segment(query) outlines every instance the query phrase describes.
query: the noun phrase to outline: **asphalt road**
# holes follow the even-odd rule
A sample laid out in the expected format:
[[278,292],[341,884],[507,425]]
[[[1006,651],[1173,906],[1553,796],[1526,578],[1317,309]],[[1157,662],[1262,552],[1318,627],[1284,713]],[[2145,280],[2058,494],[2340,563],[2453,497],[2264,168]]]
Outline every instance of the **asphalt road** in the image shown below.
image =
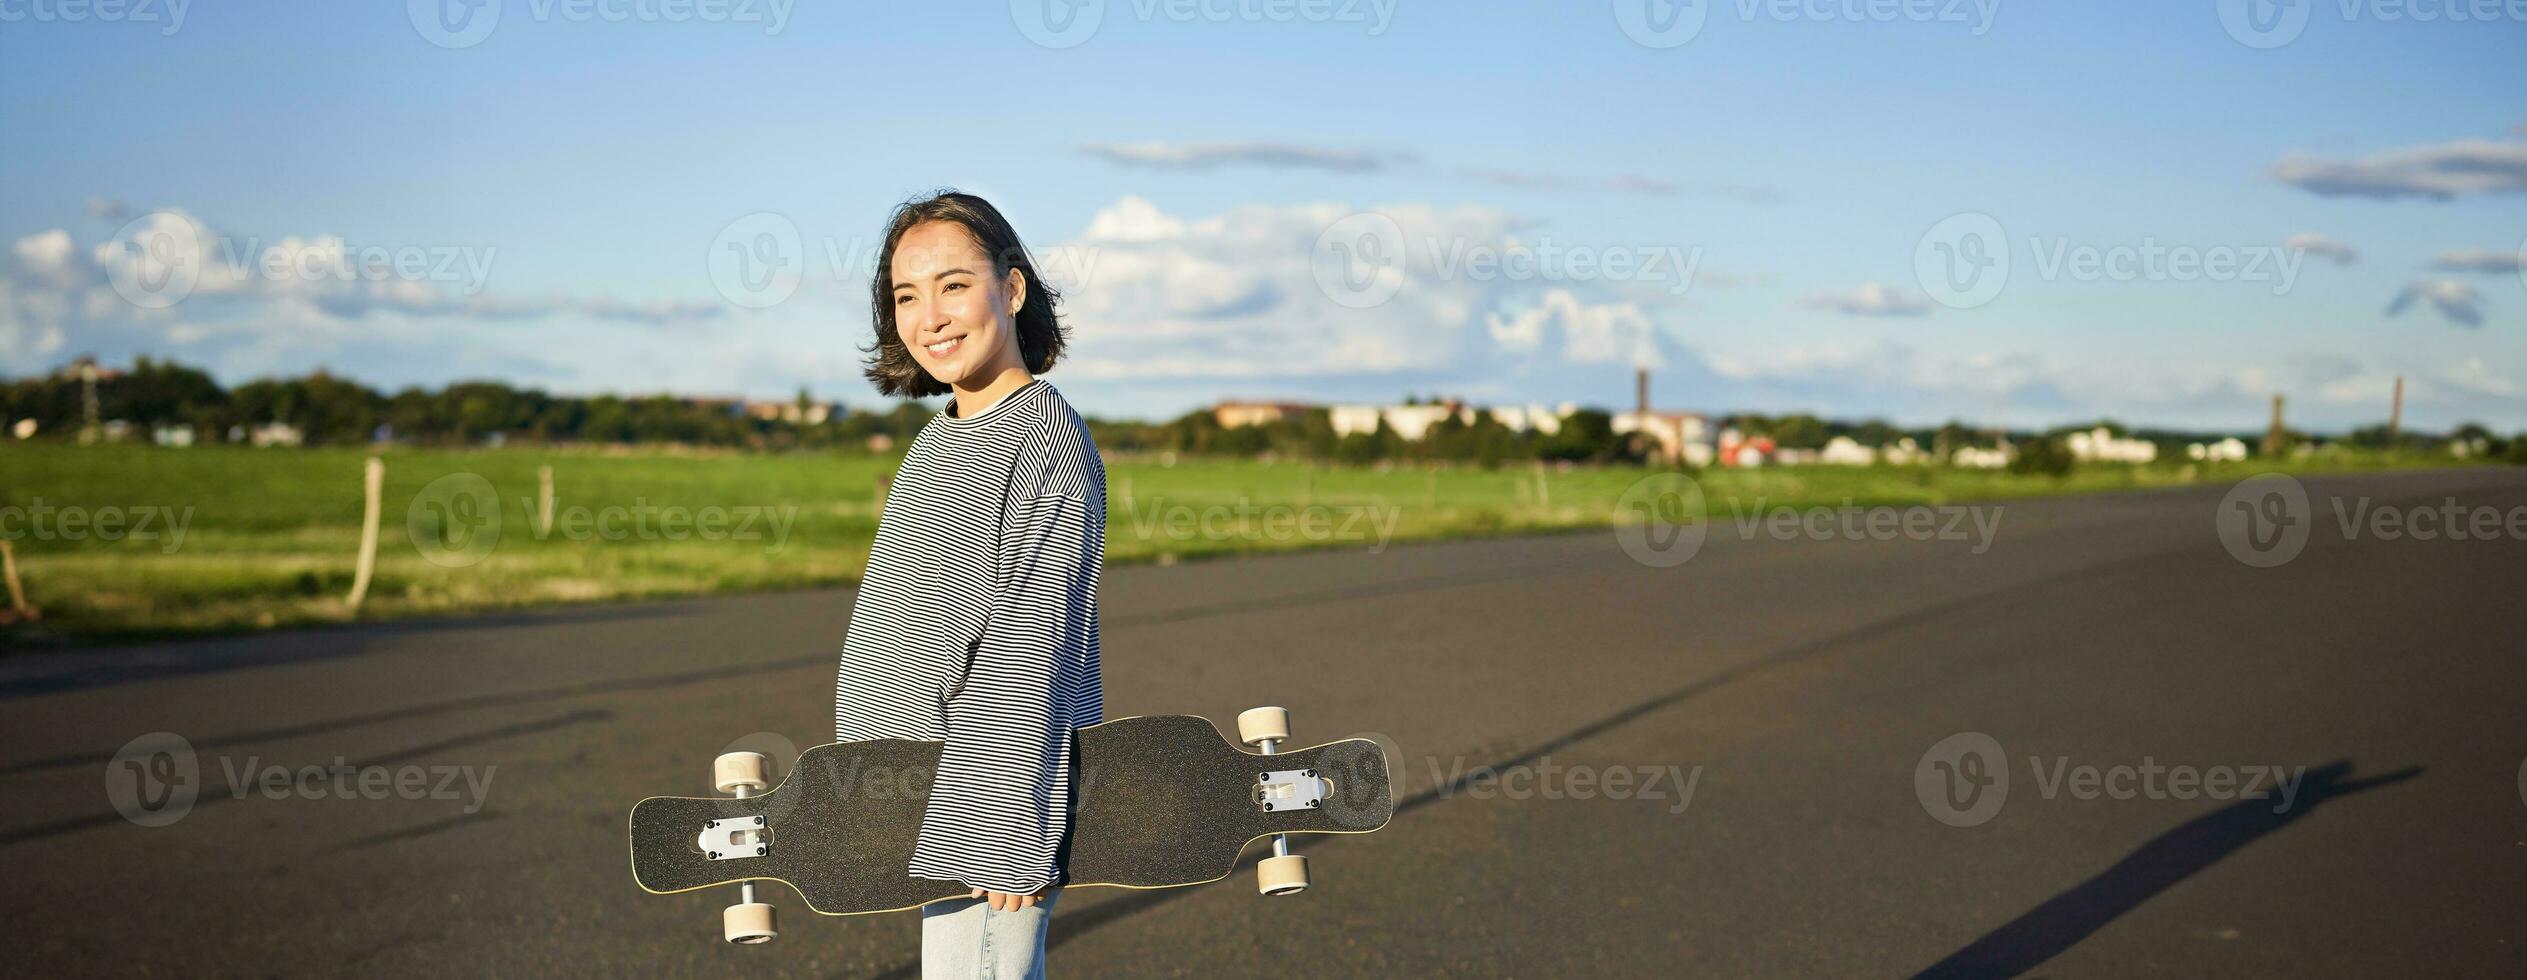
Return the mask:
[[[1109,570],[1103,601],[1108,714],[1197,713],[1224,721],[1251,704],[1287,704],[1301,743],[1379,732],[1399,757],[1404,810],[1382,833],[1310,843],[1318,887],[1299,898],[1260,899],[1249,874],[1189,890],[1071,892],[1054,919],[1052,967],[1067,976],[2105,976],[2521,976],[2527,964],[2527,540],[2420,538],[2451,506],[2527,531],[2527,468],[2311,479],[2304,550],[2272,568],[2242,563],[2213,531],[2225,487],[2004,505],[1928,541],[1746,530],[1724,515],[1689,562],[1654,568],[1604,532]],[[0,851],[10,960],[31,975],[915,975],[916,916],[817,917],[777,888],[786,935],[764,948],[718,942],[719,893],[653,897],[633,886],[624,853],[623,816],[642,795],[702,793],[716,752],[825,741],[832,670],[851,595],[829,590],[0,658]],[[114,804],[183,772],[111,766],[118,747],[151,731],[180,734],[193,751],[199,798],[170,826],[136,826]],[[314,782],[267,797],[252,772],[336,763],[424,797],[315,798]]]

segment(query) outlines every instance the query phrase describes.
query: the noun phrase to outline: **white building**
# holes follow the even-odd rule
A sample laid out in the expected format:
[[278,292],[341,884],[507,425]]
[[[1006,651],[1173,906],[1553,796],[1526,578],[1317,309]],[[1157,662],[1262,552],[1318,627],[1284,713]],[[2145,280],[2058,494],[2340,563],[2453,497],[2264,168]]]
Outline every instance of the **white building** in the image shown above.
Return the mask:
[[1995,469],[2005,467],[2009,461],[2010,453],[2004,448],[1983,448],[1967,446],[1957,449],[1950,458],[1953,466],[1969,468]]
[[1387,406],[1351,405],[1335,406],[1329,410],[1329,421],[1337,437],[1358,433],[1373,434],[1381,420],[1403,440],[1418,441],[1426,436],[1430,427],[1451,416],[1468,425],[1474,422],[1473,409],[1456,401],[1442,404]]
[[2082,462],[2117,462],[2143,464],[2153,462],[2157,455],[2157,445],[2144,440],[2115,437],[2108,428],[2101,426],[2089,431],[2070,433],[2066,438],[2067,447],[2075,459]]
[[2233,436],[2214,443],[2192,443],[2187,448],[2187,458],[2198,461],[2223,462],[2244,460],[2248,453],[2246,444]]
[[1655,411],[1645,414],[1635,410],[1615,414],[1611,420],[1611,430],[1615,435],[1644,434],[1656,444],[1656,453],[1660,458],[1681,459],[1696,467],[1709,465],[1715,459],[1707,417],[1696,413]]
[[1879,456],[1876,451],[1859,443],[1848,436],[1835,436],[1826,443],[1818,457],[1818,462],[1830,465],[1862,466],[1873,465]]
[[1577,411],[1576,403],[1565,402],[1550,411],[1539,405],[1513,406],[1496,406],[1489,409],[1495,420],[1512,431],[1521,432],[1531,431],[1548,436],[1557,434],[1562,420]]

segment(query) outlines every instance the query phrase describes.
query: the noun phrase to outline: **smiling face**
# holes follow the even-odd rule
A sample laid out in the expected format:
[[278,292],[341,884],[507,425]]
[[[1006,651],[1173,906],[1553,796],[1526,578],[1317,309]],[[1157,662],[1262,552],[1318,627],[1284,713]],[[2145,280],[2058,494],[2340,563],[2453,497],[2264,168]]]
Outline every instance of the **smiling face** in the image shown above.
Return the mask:
[[1026,303],[1026,278],[1016,270],[995,276],[995,264],[964,229],[953,222],[931,221],[914,226],[900,237],[890,263],[891,296],[897,336],[921,367],[938,382],[961,389],[988,385],[1006,370],[1023,366],[1012,317]]

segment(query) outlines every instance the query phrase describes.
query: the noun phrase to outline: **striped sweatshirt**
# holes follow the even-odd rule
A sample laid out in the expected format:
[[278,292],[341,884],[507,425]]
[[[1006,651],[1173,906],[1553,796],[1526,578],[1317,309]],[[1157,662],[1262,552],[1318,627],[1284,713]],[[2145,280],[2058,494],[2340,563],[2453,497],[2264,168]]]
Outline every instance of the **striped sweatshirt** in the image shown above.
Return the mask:
[[1058,880],[1057,856],[1069,826],[1074,730],[1103,720],[1096,591],[1105,549],[1104,468],[1084,422],[1055,388],[1035,378],[969,419],[954,416],[954,400],[915,437],[889,491],[843,645],[835,696],[836,739],[907,738],[945,742],[909,870],[910,875],[1012,893],[1033,893]]

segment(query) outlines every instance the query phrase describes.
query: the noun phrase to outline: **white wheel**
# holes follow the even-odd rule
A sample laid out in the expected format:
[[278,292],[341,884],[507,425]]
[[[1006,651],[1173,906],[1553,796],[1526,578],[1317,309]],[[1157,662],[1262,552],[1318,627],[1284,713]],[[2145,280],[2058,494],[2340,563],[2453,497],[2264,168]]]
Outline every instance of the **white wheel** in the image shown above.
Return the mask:
[[1257,745],[1264,740],[1285,741],[1289,738],[1289,723],[1286,709],[1275,706],[1252,708],[1238,715],[1238,727],[1240,740],[1249,745]]
[[723,912],[724,938],[731,944],[759,944],[771,941],[777,936],[775,908],[771,904],[757,903],[745,903],[728,906]]
[[1305,890],[1310,884],[1306,858],[1302,855],[1291,854],[1266,858],[1258,865],[1257,876],[1259,891],[1268,896],[1290,895]]
[[720,755],[714,760],[713,771],[715,789],[723,793],[735,793],[741,786],[752,793],[760,793],[768,787],[768,763],[763,755],[753,752],[732,752]]

